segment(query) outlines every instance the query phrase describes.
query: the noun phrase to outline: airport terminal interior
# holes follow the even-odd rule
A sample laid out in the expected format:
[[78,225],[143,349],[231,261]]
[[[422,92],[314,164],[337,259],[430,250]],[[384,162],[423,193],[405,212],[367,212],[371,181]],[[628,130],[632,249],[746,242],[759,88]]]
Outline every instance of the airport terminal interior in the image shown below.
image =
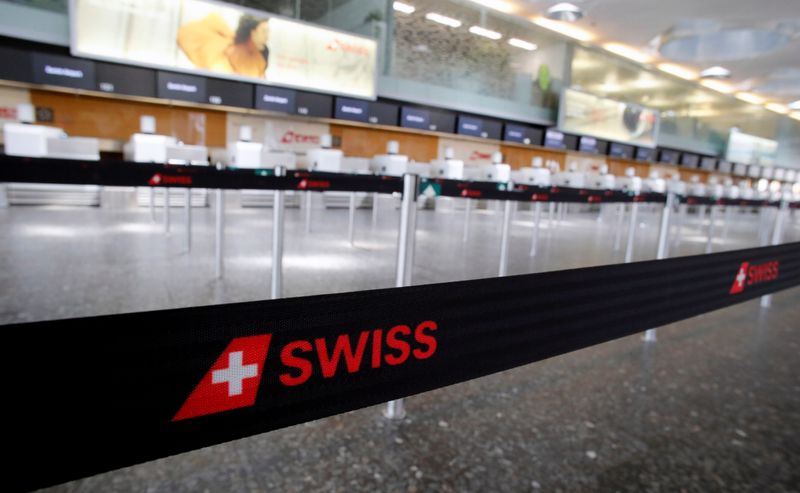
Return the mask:
[[[795,0],[719,0],[646,3],[633,0],[125,0],[0,0],[0,321],[15,352],[3,364],[14,395],[6,491],[95,492],[376,492],[741,492],[800,492],[800,143],[800,4]],[[18,346],[35,348],[32,364]]]

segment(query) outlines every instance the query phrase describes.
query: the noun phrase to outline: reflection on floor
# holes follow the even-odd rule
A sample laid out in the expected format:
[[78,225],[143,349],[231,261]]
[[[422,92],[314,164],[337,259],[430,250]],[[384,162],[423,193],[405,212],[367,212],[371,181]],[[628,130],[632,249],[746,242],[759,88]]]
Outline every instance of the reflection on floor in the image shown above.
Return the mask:
[[[51,491],[627,491],[792,491],[800,482],[800,382],[798,288],[775,295],[772,309],[760,309],[756,300],[658,329],[658,343],[646,345],[635,336],[407,399],[408,418],[400,422],[387,422],[374,407],[74,482]],[[181,210],[172,210],[172,232],[165,236],[161,223],[151,223],[147,209],[27,208],[0,209],[0,321],[5,323],[261,299],[269,296],[271,210],[239,208],[232,192],[226,217],[226,278],[214,281],[214,209],[194,210],[193,252],[185,253]],[[394,280],[398,211],[384,207],[374,227],[369,210],[357,210],[355,248],[347,243],[347,210],[322,210],[320,201],[314,211],[311,235],[306,235],[302,210],[287,210],[284,281],[287,296],[388,287]],[[498,270],[501,211],[474,210],[469,241],[462,243],[464,212],[419,212],[414,284],[495,276]],[[625,249],[613,251],[616,206],[606,206],[600,222],[596,212],[578,212],[575,205],[563,222],[551,226],[544,213],[537,257],[529,257],[533,221],[531,211],[517,211],[512,226],[509,273],[514,274],[620,262]],[[757,216],[737,213],[726,231],[719,224],[715,251],[757,246]],[[671,255],[701,254],[706,245],[706,231],[692,214],[684,222],[681,242],[673,244]],[[658,216],[655,212],[640,214],[635,260],[654,258]],[[797,220],[787,230],[786,242],[800,239]]]

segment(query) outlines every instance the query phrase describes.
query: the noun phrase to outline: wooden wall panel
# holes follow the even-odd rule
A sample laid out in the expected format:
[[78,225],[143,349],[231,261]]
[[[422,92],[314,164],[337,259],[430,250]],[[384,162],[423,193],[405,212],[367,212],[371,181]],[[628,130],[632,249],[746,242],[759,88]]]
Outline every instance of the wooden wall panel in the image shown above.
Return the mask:
[[157,120],[157,133],[173,136],[187,144],[197,144],[212,147],[224,147],[226,143],[226,113],[207,109],[155,104],[133,101],[37,90],[31,90],[31,101],[35,106],[53,109],[54,121],[48,124],[63,128],[70,136],[82,136],[127,141],[131,134],[139,131],[139,116],[144,115],[154,115]]
[[346,156],[371,158],[375,155],[386,153],[387,141],[394,140],[399,142],[401,154],[406,155],[411,159],[420,162],[429,162],[437,158],[438,137],[430,135],[417,134],[361,127],[353,127],[331,124],[331,135],[341,138],[341,148]]
[[512,169],[518,169],[524,167],[531,167],[533,157],[541,157],[544,166],[548,160],[553,160],[558,162],[561,169],[565,169],[566,153],[554,150],[548,150],[536,148],[529,148],[505,145],[501,145],[501,151],[504,157],[504,161],[511,166]]

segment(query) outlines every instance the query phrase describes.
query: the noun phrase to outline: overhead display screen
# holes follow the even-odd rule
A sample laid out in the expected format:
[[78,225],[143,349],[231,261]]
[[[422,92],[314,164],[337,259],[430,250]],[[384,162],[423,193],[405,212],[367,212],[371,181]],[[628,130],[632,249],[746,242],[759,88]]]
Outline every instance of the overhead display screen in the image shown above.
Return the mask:
[[658,111],[637,105],[604,98],[572,89],[564,89],[559,110],[559,129],[564,132],[572,133],[649,147],[655,147],[660,118]]
[[314,26],[304,23],[270,15],[264,12],[210,0],[70,0],[71,52],[75,55],[221,77],[309,89],[375,99],[377,42],[372,39]]
[[764,165],[771,166],[775,164],[777,156],[778,145],[777,141],[746,134],[732,129],[729,136],[726,155],[727,160],[753,165]]
[[634,147],[632,146],[613,142],[610,144],[609,155],[613,157],[618,157],[628,159],[632,159],[634,154]]

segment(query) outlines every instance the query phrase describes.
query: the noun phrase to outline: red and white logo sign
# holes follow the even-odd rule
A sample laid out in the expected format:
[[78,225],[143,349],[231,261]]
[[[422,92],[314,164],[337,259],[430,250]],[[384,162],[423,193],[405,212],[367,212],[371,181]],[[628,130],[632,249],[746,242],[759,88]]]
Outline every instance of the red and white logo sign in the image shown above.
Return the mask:
[[233,340],[197,386],[171,421],[177,421],[239,408],[251,406],[255,403],[263,369],[272,334],[238,338]]
[[164,185],[168,185],[172,184],[177,185],[192,185],[192,176],[179,176],[163,175],[159,173],[155,173],[148,181],[148,184],[152,186]]
[[[380,328],[311,339],[290,341],[273,350],[275,362],[269,367],[278,369],[277,384],[289,388],[304,385],[313,377],[325,379],[366,371],[376,371],[383,367],[401,365],[411,360],[424,360],[433,356],[437,349],[436,332],[438,328],[436,322],[427,319],[415,326],[397,325],[387,329]],[[173,422],[251,406],[255,404],[259,387],[263,378],[264,366],[269,350],[272,334],[235,338],[228,346],[192,392],[173,418]]]
[[772,261],[761,264],[752,265],[748,262],[743,262],[737,272],[736,276],[728,294],[737,294],[743,292],[747,286],[764,282],[772,281],[778,278],[779,274],[779,261]]
[[320,144],[320,137],[317,135],[312,135],[300,134],[289,130],[284,133],[280,140],[282,144],[302,143],[307,144]]

